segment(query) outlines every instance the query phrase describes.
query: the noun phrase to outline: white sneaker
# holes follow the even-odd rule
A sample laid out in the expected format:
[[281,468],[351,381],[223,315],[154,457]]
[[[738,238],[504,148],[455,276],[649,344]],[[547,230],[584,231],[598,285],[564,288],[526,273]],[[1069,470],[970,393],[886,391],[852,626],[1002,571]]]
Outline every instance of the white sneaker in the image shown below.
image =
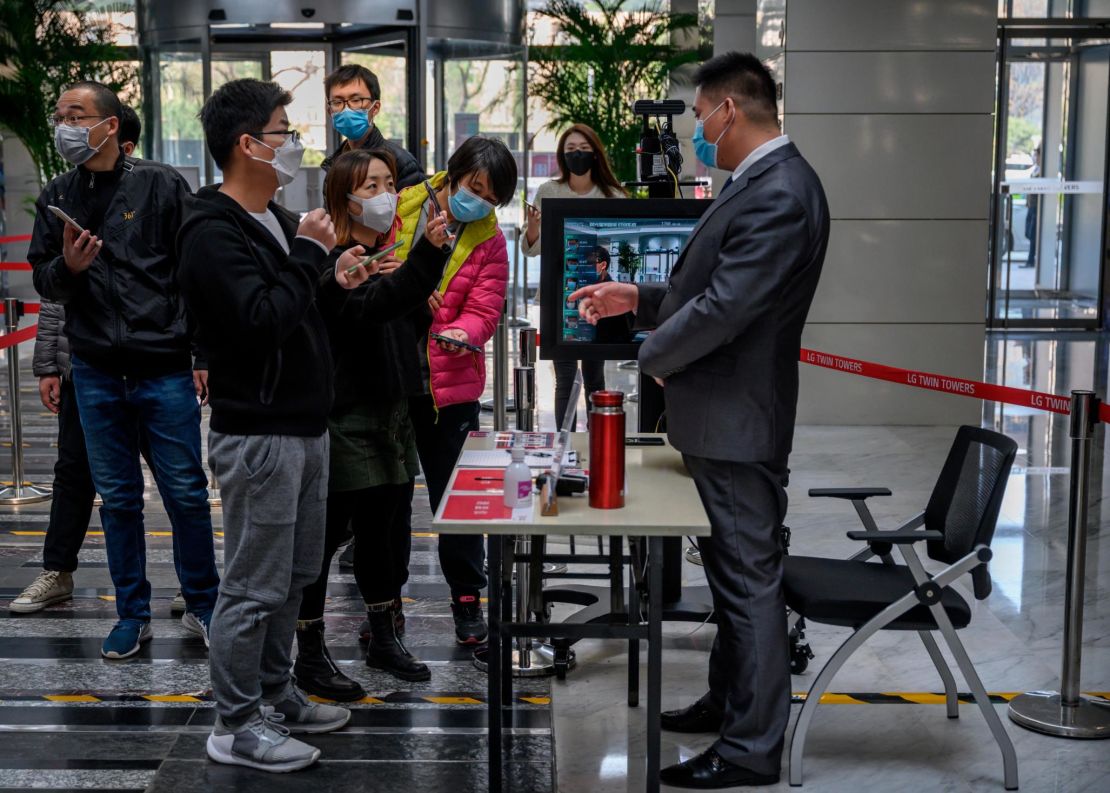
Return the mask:
[[39,575],[9,606],[10,611],[17,613],[33,613],[39,611],[52,604],[72,599],[73,585],[72,574],[67,572],[43,570]]
[[231,731],[218,718],[215,728],[208,738],[206,748],[208,757],[215,762],[244,766],[270,772],[281,773],[295,771],[313,765],[320,757],[320,750],[289,736],[289,730],[281,724],[284,718],[281,714],[271,712],[264,716],[259,714],[241,728]]
[[184,628],[190,632],[202,638],[206,647],[210,646],[209,632],[210,614],[207,621],[190,612],[189,611],[182,616],[181,621]]
[[182,592],[179,589],[171,603],[171,616],[184,615],[188,609]]

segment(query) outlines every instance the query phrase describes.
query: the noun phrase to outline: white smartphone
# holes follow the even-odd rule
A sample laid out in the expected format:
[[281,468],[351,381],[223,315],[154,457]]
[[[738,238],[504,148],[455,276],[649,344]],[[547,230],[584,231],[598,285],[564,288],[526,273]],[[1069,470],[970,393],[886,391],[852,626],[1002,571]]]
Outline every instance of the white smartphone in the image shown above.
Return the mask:
[[83,232],[85,230],[75,220],[59,208],[53,205],[48,205],[48,210],[50,211],[63,222],[71,226],[79,233]]

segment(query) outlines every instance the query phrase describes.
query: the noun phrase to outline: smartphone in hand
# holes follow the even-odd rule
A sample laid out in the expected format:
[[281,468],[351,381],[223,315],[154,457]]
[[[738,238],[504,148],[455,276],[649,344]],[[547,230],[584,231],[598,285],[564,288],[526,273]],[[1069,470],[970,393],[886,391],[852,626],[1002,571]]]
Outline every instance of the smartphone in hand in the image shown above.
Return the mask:
[[75,220],[62,210],[56,206],[52,205],[48,205],[47,209],[64,223],[69,225],[75,229],[80,234],[86,230]]
[[483,352],[482,348],[472,344],[462,342],[457,339],[436,333],[429,333],[430,338],[438,342],[452,346],[463,348],[472,352],[479,353]]
[[[442,209],[438,201],[434,188],[431,186],[429,181],[425,180],[423,185],[427,193],[432,204],[435,215],[437,216],[442,213]],[[451,253],[453,249],[449,243],[445,243],[441,246],[441,250],[446,253]]]

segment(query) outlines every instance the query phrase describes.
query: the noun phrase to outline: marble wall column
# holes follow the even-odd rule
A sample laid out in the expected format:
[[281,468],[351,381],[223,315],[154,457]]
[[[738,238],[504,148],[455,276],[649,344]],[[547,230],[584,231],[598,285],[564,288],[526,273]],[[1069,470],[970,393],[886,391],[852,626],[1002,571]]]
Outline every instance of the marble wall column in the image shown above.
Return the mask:
[[[806,347],[893,365],[976,379],[982,376],[994,103],[996,0],[836,0],[759,0],[756,51],[783,84],[783,128],[822,177],[833,220],[828,256],[803,343]],[[981,408],[976,400],[918,390],[803,365],[799,422],[826,424],[977,424]]]

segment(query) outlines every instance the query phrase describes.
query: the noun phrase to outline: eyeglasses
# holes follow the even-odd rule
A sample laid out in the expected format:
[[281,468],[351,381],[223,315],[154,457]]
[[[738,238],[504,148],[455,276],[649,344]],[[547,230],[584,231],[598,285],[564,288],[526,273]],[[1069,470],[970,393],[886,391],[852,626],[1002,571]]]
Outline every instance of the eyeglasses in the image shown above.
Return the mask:
[[86,119],[104,119],[108,116],[98,115],[81,115],[73,114],[67,115],[47,114],[47,121],[52,129],[60,125],[72,127],[76,127],[80,126],[80,122]]
[[249,134],[261,142],[261,137],[265,135],[288,135],[294,144],[298,143],[301,139],[301,134],[298,130],[292,129],[287,130],[275,130],[255,132]]
[[364,110],[369,108],[375,100],[369,97],[354,96],[348,99],[338,98],[331,99],[327,103],[328,108],[333,112],[338,112],[348,107],[354,110]]

